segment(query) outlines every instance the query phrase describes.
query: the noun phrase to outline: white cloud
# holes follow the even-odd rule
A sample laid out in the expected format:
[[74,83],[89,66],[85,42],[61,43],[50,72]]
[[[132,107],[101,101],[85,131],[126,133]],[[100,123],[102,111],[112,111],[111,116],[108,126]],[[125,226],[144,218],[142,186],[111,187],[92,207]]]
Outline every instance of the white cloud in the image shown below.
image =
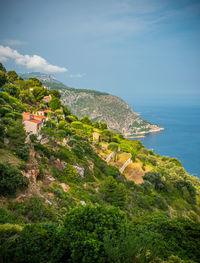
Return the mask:
[[26,42],[18,40],[5,39],[1,41],[2,43],[3,44],[9,46],[19,46],[27,44],[26,43]]
[[77,73],[79,74],[71,74],[67,77],[72,78],[81,78],[85,76],[87,74],[83,73],[84,74]]
[[1,45],[0,45],[0,61],[4,62],[8,60],[8,59],[12,59],[14,60],[16,64],[24,66],[28,69],[32,69],[32,70],[50,73],[62,72],[66,72],[67,70],[67,68],[63,67],[61,67],[49,64],[45,59],[37,55],[31,55],[33,56],[27,55],[23,55],[18,52],[18,51],[11,48],[7,46],[6,47]]

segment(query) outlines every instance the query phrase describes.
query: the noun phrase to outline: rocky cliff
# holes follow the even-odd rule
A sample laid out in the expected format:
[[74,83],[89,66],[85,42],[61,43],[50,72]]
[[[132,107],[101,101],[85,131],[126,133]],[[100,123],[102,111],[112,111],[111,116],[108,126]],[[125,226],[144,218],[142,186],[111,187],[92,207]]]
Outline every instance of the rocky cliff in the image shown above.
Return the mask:
[[27,73],[22,75],[23,78],[26,79],[33,76],[39,78],[43,83],[45,85],[52,89],[58,89],[62,96],[62,101],[71,111],[74,114],[80,118],[87,116],[93,121],[106,122],[111,130],[122,133],[127,137],[142,136],[150,132],[156,132],[164,129],[160,127],[140,118],[131,108],[127,103],[120,98],[116,96],[103,92],[92,90],[70,88],[62,84],[56,80],[54,76],[36,73]]

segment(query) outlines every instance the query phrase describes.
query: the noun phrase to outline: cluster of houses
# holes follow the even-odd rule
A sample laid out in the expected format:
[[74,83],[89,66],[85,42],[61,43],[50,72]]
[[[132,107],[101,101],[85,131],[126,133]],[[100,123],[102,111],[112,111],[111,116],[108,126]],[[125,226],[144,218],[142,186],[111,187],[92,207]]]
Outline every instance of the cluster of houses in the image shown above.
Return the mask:
[[44,126],[44,122],[49,119],[48,114],[49,113],[55,114],[54,113],[54,112],[50,110],[44,110],[40,109],[34,114],[33,114],[29,112],[23,112],[22,117],[23,115],[23,121],[24,127],[27,133],[28,132],[34,134],[38,136],[39,136],[39,132],[42,127]]

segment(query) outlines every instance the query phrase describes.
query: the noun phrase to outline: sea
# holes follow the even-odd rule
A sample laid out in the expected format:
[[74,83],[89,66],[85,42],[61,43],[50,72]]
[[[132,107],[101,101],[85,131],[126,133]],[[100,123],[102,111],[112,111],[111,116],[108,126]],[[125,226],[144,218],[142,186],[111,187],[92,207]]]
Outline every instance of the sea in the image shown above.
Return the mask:
[[182,163],[187,172],[191,174],[200,178],[200,106],[139,106],[134,106],[134,111],[140,113],[140,117],[151,122],[160,126],[164,127],[164,131],[149,134],[144,137],[146,138],[140,138],[140,140],[146,148],[153,149],[154,153],[158,154],[162,156],[177,157]]

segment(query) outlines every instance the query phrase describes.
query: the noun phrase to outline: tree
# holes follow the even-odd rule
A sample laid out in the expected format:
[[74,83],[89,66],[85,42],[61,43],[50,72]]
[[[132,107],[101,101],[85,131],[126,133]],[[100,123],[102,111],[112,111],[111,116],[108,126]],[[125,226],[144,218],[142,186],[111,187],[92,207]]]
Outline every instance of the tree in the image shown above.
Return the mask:
[[26,83],[27,87],[31,87],[35,86],[42,87],[42,83],[39,79],[35,78],[29,78],[29,79]]
[[65,121],[59,121],[58,128],[59,129],[63,129],[61,130],[65,129],[65,128],[67,124]]
[[95,121],[93,125],[95,127],[93,128],[98,128],[99,130],[100,126],[100,123],[97,121]]
[[162,191],[160,190],[165,190],[167,189],[166,184],[163,177],[162,176],[159,172],[155,171],[149,171],[151,172],[147,172],[143,177],[143,179],[149,181],[154,186],[155,190]]
[[0,70],[0,87],[2,87],[6,82],[6,76],[4,71]]
[[104,182],[102,184],[100,188],[100,191],[103,195],[103,199],[108,202],[112,204],[116,203],[116,191],[118,186],[116,181],[115,180],[112,176],[108,176]]
[[0,61],[0,71],[6,72],[6,69]]
[[108,123],[104,122],[100,124],[101,129],[103,130],[108,129],[107,124]]
[[61,98],[61,95],[59,91],[57,90],[50,90],[49,93],[50,94],[59,99]]
[[19,96],[20,92],[19,87],[18,89],[15,85],[7,83],[8,84],[3,85],[3,89],[12,96],[16,97],[17,99]]
[[60,230],[57,235],[58,239],[57,248],[57,255],[60,255],[58,262],[79,262],[85,262],[89,263],[98,262],[105,263],[114,261],[107,261],[107,256],[105,252],[104,243],[104,238],[108,233],[113,236],[118,236],[122,228],[126,223],[126,218],[125,214],[116,208],[107,208],[103,206],[92,207],[88,206],[82,206],[70,210],[66,215],[64,221],[64,226]]
[[14,71],[8,71],[6,74],[8,81],[8,82],[12,82],[12,83],[16,80],[18,79],[18,74]]
[[117,153],[119,148],[119,144],[114,142],[113,142],[108,145],[108,149],[113,151],[114,153],[114,161],[116,162]]
[[17,120],[17,121],[12,124],[12,125],[8,127],[7,131],[7,135],[10,141],[11,145],[15,147],[15,148],[22,147],[25,145],[26,133],[24,129],[24,127],[21,120]]
[[54,239],[57,229],[57,224],[47,222],[49,223],[35,224],[28,224],[24,226],[22,230],[17,232],[17,236],[13,230],[13,236],[16,235],[14,239],[11,235],[9,243],[4,242],[3,247],[4,251],[3,256],[6,258],[0,258],[4,261],[0,261],[3,262],[23,263],[28,262],[32,263],[41,262],[50,262],[51,257],[51,262],[55,262],[53,259],[52,251],[55,252],[56,243],[54,243]]
[[31,104],[35,102],[35,98],[32,93],[32,92],[28,90],[24,90],[20,93],[19,97],[22,102],[25,103]]
[[19,88],[21,90],[26,90],[27,88],[26,80],[25,82],[24,80],[20,78],[14,81],[15,86]]
[[0,142],[4,142],[3,141],[5,134],[6,126],[1,123],[0,124]]
[[33,94],[36,100],[39,101],[42,99],[43,99],[44,96],[48,95],[48,93],[46,89],[42,87],[35,87],[33,90]]
[[58,109],[60,109],[61,105],[61,103],[59,99],[53,96],[50,102],[49,103],[49,107],[50,107],[52,111],[54,111]]
[[85,124],[92,126],[92,121],[86,116],[84,117],[80,120],[80,121]]
[[125,188],[124,184],[120,183],[119,184],[117,188],[117,205],[120,207],[124,207],[125,203],[126,204],[127,195],[126,186]]
[[0,195],[6,196],[9,195],[15,195],[17,190],[24,187],[28,185],[28,179],[27,179],[22,175],[21,171],[16,168],[12,165],[7,163],[0,163]]
[[64,105],[62,103],[61,107],[62,105],[63,112],[66,118],[68,116],[71,114],[69,109]]

